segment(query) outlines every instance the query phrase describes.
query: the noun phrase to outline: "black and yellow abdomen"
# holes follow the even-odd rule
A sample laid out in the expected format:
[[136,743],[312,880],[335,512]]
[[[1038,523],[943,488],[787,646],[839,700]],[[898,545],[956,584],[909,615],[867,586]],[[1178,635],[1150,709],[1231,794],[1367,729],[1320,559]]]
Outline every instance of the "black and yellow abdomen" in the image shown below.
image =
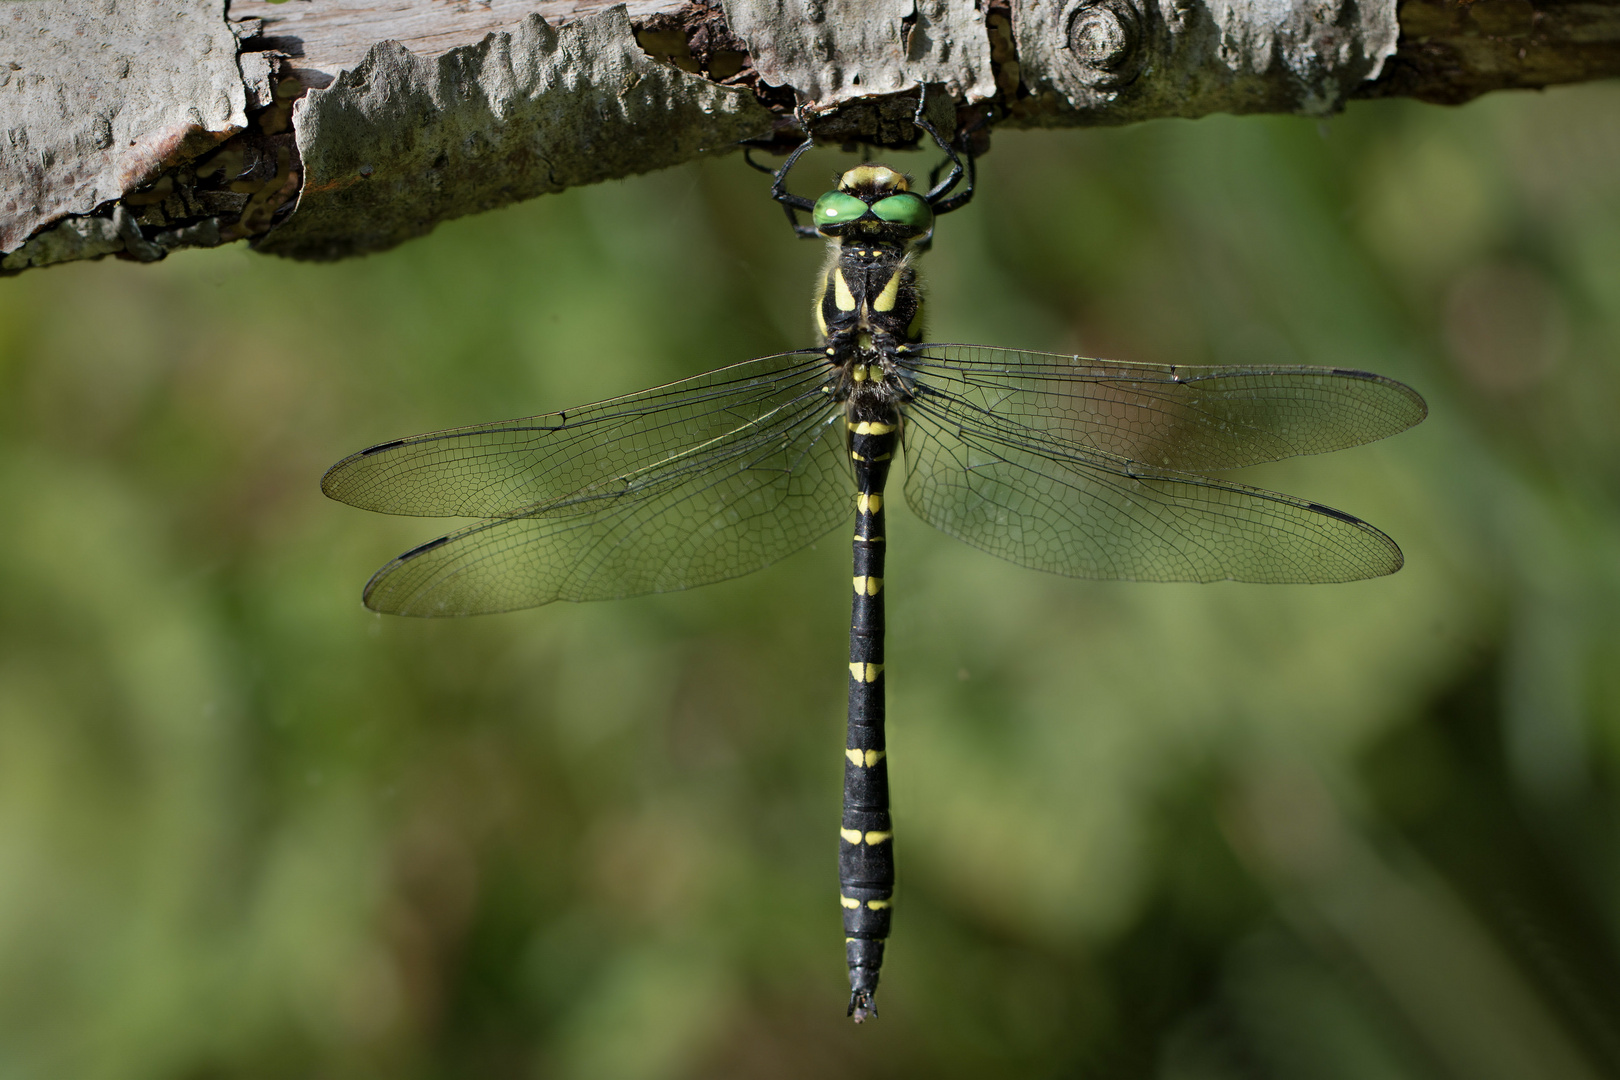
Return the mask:
[[851,992],[849,1014],[858,1021],[875,1014],[874,997],[891,920],[895,870],[886,755],[884,645],[885,485],[900,442],[907,391],[896,361],[907,346],[920,340],[922,303],[913,262],[916,243],[931,228],[932,214],[924,200],[908,192],[906,178],[882,166],[863,166],[845,173],[840,188],[818,201],[815,218],[830,247],[815,293],[815,318],[846,415],[848,451],[856,483],[856,526],[853,547],[853,590],[849,661],[848,725],[845,752],[843,809],[839,845],[839,881]]

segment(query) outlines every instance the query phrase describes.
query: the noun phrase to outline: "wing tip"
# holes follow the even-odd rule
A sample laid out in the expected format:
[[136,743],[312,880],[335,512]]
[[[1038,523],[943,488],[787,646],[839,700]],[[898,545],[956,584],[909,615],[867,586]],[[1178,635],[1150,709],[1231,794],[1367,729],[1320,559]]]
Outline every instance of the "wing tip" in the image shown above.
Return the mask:
[[416,558],[447,545],[454,536],[446,534],[412,548],[393,559],[375,573],[366,584],[362,593],[362,602],[367,609],[383,614],[406,616],[429,616],[463,613],[419,610],[413,604],[417,594],[402,599],[396,596],[396,581],[392,580],[396,572]]

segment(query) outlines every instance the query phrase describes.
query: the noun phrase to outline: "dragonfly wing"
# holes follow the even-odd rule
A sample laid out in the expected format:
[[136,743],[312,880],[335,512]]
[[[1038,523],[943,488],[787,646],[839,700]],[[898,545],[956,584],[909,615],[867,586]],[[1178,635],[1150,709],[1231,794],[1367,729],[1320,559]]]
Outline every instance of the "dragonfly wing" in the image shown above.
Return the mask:
[[909,504],[925,521],[968,544],[1021,565],[1073,577],[1155,581],[1341,582],[1385,575],[1400,569],[1403,557],[1391,539],[1365,522],[1321,505],[1246,486],[1129,461],[1119,456],[1079,450],[1072,443],[1006,418],[987,416],[922,387],[907,412],[905,493]]
[[374,610],[400,615],[443,616],[508,611],[552,602],[607,599],[678,590],[753,572],[813,542],[847,519],[853,509],[841,409],[817,392],[613,487],[603,487],[528,514],[478,523],[407,552],[380,570],[367,585],[364,602]]
[[977,412],[1016,421],[1075,447],[1179,471],[1225,470],[1298,455],[1328,452],[1384,438],[1421,422],[1428,410],[1421,396],[1402,383],[1365,372],[1317,367],[1193,367],[1128,363],[970,345],[921,345],[905,362],[919,380],[954,398],[963,413]]
[[322,479],[323,492],[339,501],[377,512],[423,516],[501,517],[530,512],[567,498],[624,487],[623,479],[728,435],[789,402],[816,398],[830,371],[822,353],[800,351],[748,361],[676,383],[564,412],[438,432],[372,446],[335,464]]

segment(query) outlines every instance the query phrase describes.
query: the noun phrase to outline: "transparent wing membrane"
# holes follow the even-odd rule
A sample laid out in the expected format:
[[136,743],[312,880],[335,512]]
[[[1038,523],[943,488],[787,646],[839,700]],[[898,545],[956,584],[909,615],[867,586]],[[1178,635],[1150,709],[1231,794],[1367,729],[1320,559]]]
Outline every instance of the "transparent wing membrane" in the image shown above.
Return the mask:
[[[1376,528],[1338,511],[1280,494],[1145,464],[1093,448],[922,386],[908,413],[905,443],[907,501],[923,520],[975,547],[1021,565],[1073,577],[1146,581],[1340,582],[1384,575],[1399,569],[1403,558],[1394,543]],[[1121,429],[1100,423],[1096,429],[1105,435]]]
[[954,398],[952,417],[993,416],[1080,448],[1176,471],[1226,470],[1293,456],[1329,452],[1384,438],[1419,423],[1427,413],[1423,399],[1403,384],[1366,372],[1312,367],[1191,367],[1102,361],[1073,356],[954,344],[917,346],[902,362],[941,398]]
[[[1398,547],[1372,526],[1319,504],[1195,474],[1354,446],[1402,431],[1425,417],[1424,401],[1404,385],[1364,372],[1319,368],[1172,367],[966,345],[923,345],[899,360],[915,398],[904,409],[905,495],[923,520],[977,548],[1026,566],[1074,577],[1170,581],[1336,582],[1389,574],[1402,565]],[[851,485],[841,405],[824,390],[833,371],[818,350],[752,360],[674,384],[565,412],[435,433],[374,446],[333,466],[322,487],[333,498],[382,513],[485,519],[400,556],[373,576],[365,595],[368,607],[405,615],[460,615],[677,590],[753,572],[809,544],[849,518]]]
[[329,497],[361,508],[390,514],[448,517],[502,517],[541,508],[557,500],[621,488],[628,477],[660,467],[676,455],[696,453],[712,441],[725,439],[776,410],[815,394],[829,374],[826,360],[818,350],[775,355],[723,368],[687,380],[563,412],[432,433],[374,446],[338,462],[323,478],[322,489]]
[[527,512],[476,524],[406,553],[380,570],[365,589],[367,606],[386,613],[425,616],[464,615],[512,610],[561,600],[584,601],[679,590],[753,572],[813,542],[849,518],[853,508],[841,413],[817,385],[782,403],[761,390],[765,413],[674,454],[629,476],[590,487]]

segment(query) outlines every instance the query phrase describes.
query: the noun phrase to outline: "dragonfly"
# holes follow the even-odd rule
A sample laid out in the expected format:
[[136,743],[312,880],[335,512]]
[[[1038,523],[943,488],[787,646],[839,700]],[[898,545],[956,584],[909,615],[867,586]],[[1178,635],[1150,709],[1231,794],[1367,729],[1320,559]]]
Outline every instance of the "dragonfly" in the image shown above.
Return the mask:
[[917,256],[931,244],[937,217],[968,205],[977,180],[972,148],[942,139],[919,101],[914,122],[946,155],[926,188],[883,164],[856,165],[815,201],[789,192],[788,174],[814,141],[807,138],[775,171],[771,190],[797,235],[827,243],[813,306],[817,347],[748,360],[675,383],[565,411],[393,440],[360,451],[335,464],[322,479],[325,495],[353,506],[390,514],[476,519],[390,560],[365,585],[363,602],[374,611],[405,616],[459,616],[682,590],[758,571],[854,521],[847,723],[838,865],[850,995],[847,1014],[858,1023],[876,1015],[875,993],[892,920],[895,874],[885,736],[884,590],[888,480],[897,460],[903,462],[903,499],[922,520],[967,544],[1025,567],[1075,578],[1145,581],[1344,582],[1392,574],[1404,563],[1398,545],[1369,523],[1325,505],[1210,475],[1270,461],[1352,447],[1402,432],[1426,417],[1423,397],[1398,381],[1359,370],[1302,366],[1194,366],[1133,362],[924,340]]

